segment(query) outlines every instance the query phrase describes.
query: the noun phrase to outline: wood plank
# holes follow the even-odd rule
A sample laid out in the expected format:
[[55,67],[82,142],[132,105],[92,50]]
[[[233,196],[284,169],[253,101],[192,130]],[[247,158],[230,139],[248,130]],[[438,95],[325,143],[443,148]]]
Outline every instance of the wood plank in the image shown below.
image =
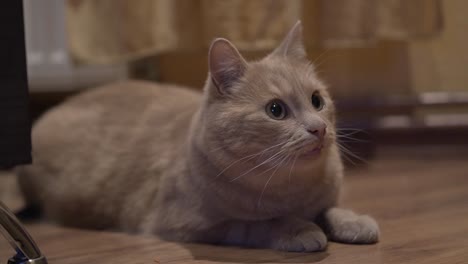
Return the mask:
[[[147,237],[118,233],[71,229],[40,223],[28,225],[30,231],[51,263],[77,264],[84,263],[253,263],[373,263],[468,263],[468,166],[467,157],[429,156],[427,160],[423,155],[415,156],[402,156],[380,158],[368,166],[349,171],[346,182],[346,191],[343,198],[343,205],[374,216],[380,224],[382,233],[381,242],[375,245],[349,245],[330,243],[326,252],[316,253],[288,253],[269,250],[249,249],[193,244],[170,243],[162,241],[155,237]],[[5,241],[0,241],[0,261],[6,260],[12,253]]]

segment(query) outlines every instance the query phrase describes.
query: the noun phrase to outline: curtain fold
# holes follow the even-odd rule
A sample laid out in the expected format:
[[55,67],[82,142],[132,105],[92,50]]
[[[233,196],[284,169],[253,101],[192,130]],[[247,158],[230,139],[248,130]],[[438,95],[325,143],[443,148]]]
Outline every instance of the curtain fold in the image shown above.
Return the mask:
[[293,24],[299,19],[303,21],[308,40],[306,42],[328,47],[343,47],[367,45],[379,39],[406,39],[430,37],[440,31],[442,24],[438,0],[313,0],[221,0],[67,0],[67,24],[71,54],[80,63],[110,63],[130,60],[164,52],[206,49],[214,37],[224,37],[230,39],[240,50],[268,50],[274,48]]
[[376,41],[380,39],[409,40],[430,38],[439,33],[442,28],[442,17],[440,4],[439,0],[382,0],[378,1],[372,0],[322,0],[320,3],[320,27],[321,33],[320,38],[324,46],[331,47],[345,47],[362,46]]

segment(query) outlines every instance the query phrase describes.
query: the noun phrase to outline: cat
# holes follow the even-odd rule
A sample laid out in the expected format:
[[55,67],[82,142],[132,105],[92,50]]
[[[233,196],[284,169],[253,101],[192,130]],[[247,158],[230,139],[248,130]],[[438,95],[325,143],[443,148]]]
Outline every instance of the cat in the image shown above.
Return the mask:
[[302,252],[320,251],[326,248],[327,240],[348,243],[376,243],[379,238],[379,227],[373,218],[336,207],[342,183],[343,167],[336,141],[335,108],[326,87],[318,78],[311,63],[307,59],[302,40],[302,25],[298,22],[274,51],[259,61],[247,62],[228,40],[220,38],[213,41],[209,51],[209,72],[203,94],[184,87],[138,81],[127,81],[99,87],[70,98],[44,115],[33,128],[34,164],[18,169],[19,182],[28,203],[42,208],[46,218],[60,224],[86,228],[105,229],[153,234],[172,241],[209,243]]

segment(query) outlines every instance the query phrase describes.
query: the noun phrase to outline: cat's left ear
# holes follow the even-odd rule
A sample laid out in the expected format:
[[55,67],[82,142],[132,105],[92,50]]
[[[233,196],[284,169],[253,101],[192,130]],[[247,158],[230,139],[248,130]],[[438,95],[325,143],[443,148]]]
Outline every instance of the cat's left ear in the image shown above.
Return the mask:
[[301,21],[297,21],[295,25],[294,25],[280,45],[280,46],[275,49],[271,54],[273,56],[282,56],[289,57],[294,59],[301,60],[306,59],[307,57],[306,51],[303,44],[302,27]]
[[222,38],[218,38],[213,41],[209,51],[209,69],[212,82],[216,87],[220,95],[225,94],[230,92],[230,88],[244,75],[247,66],[247,62],[245,60],[231,42]]

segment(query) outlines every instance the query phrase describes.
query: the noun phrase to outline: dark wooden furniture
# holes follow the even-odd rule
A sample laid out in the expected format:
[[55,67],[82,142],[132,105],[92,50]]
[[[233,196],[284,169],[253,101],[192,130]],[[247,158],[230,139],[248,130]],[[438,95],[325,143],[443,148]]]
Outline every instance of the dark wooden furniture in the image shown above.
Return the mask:
[[5,168],[20,164],[31,163],[30,123],[28,116],[28,94],[24,31],[23,12],[23,6],[22,1],[5,1],[1,3],[0,12],[0,119],[0,167]]

